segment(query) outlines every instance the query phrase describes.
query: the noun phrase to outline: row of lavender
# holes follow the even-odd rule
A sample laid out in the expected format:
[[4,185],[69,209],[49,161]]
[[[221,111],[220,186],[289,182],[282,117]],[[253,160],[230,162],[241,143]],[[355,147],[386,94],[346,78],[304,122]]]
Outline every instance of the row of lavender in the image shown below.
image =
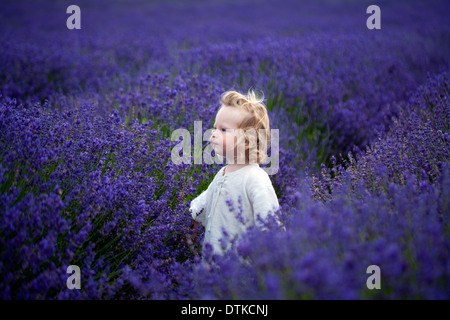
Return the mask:
[[[107,115],[116,108],[123,117],[150,119],[164,112],[162,120],[173,112],[189,110],[192,115],[176,125],[192,128],[193,120],[211,121],[211,113],[202,114],[204,108],[189,90],[190,78],[186,73],[207,75],[215,80],[221,90],[233,88],[243,90],[252,87],[263,90],[268,98],[267,103],[273,111],[274,124],[285,132],[282,143],[297,155],[296,165],[317,168],[323,162],[328,165],[331,154],[345,154],[356,146],[365,146],[375,138],[378,130],[384,132],[391,123],[390,117],[397,114],[407,97],[425,78],[427,72],[438,72],[439,65],[446,64],[450,54],[448,25],[445,21],[447,6],[444,1],[436,1],[432,6],[418,1],[406,4],[399,3],[383,6],[383,31],[378,33],[366,30],[363,4],[356,2],[338,6],[332,3],[322,6],[309,2],[301,5],[294,1],[250,3],[230,3],[179,5],[162,4],[152,7],[139,2],[131,6],[119,2],[110,7],[103,3],[80,2],[83,12],[83,30],[69,31],[65,27],[64,3],[10,4],[1,13],[5,31],[1,38],[0,71],[1,94],[29,103],[36,97],[43,103],[48,98],[52,108],[62,110],[96,102],[99,114]],[[210,99],[208,104],[215,107],[216,101]],[[222,12],[233,13],[232,18]],[[36,12],[33,17],[26,13]],[[161,83],[160,74],[165,78]]]
[[26,101],[32,98],[45,99],[60,93],[81,93],[85,91],[97,92],[115,84],[114,78],[133,81],[133,73],[143,69],[147,72],[165,70],[172,64],[170,56],[179,50],[206,44],[233,41],[239,38],[258,38],[269,35],[276,36],[281,33],[288,35],[311,30],[329,29],[324,18],[337,10],[343,15],[346,10],[331,7],[325,10],[312,3],[300,6],[294,0],[281,3],[266,1],[257,4],[247,1],[238,3],[218,2],[212,4],[205,1],[169,3],[160,2],[150,6],[147,1],[135,0],[132,5],[119,1],[76,1],[82,12],[81,30],[71,31],[66,28],[66,9],[69,3],[41,0],[30,2],[10,2],[4,5],[0,13],[2,32],[0,36],[0,66],[1,94]]
[[[302,168],[307,166],[315,170],[323,163],[330,165],[330,155],[346,154],[355,148],[363,147],[374,141],[379,133],[384,133],[392,123],[392,117],[397,116],[408,100],[413,91],[430,72],[439,72],[439,66],[447,64],[450,50],[447,45],[439,52],[442,38],[436,38],[428,47],[424,47],[425,37],[417,35],[412,47],[403,41],[404,33],[393,34],[387,40],[381,35],[369,36],[365,33],[355,33],[350,35],[316,35],[298,37],[271,38],[255,41],[207,45],[179,52],[171,59],[169,71],[153,73],[138,77],[134,84],[106,93],[92,93],[87,96],[59,96],[51,101],[63,109],[72,108],[84,103],[95,102],[99,113],[106,115],[113,109],[119,111],[120,116],[142,122],[151,119],[158,122],[152,128],[164,132],[166,137],[176,128],[185,127],[192,131],[194,121],[203,120],[204,127],[211,128],[220,93],[228,89],[243,91],[250,87],[263,90],[266,96],[273,127],[281,130],[280,144],[297,155],[293,165]],[[408,54],[413,49],[414,55]]]
[[[78,113],[68,111],[60,115],[43,110],[40,106],[24,107],[2,98],[1,118],[2,138],[1,206],[2,212],[1,230],[2,292],[5,298],[276,298],[448,298],[449,210],[448,206],[450,179],[448,167],[449,147],[449,78],[446,72],[430,79],[426,85],[420,88],[395,126],[355,162],[345,168],[340,165],[332,166],[333,178],[325,167],[321,176],[302,179],[300,185],[284,176],[283,185],[274,184],[283,195],[281,202],[286,231],[252,232],[237,245],[238,255],[226,258],[204,257],[215,261],[212,269],[198,262],[199,245],[188,241],[187,234],[201,242],[202,232],[192,235],[187,198],[195,194],[198,184],[214,174],[214,168],[203,165],[193,170],[191,165],[176,166],[169,160],[172,143],[167,139],[159,139],[156,130],[148,130],[148,124],[133,124],[128,130],[116,112],[106,119],[92,116],[92,109],[85,107]],[[383,270],[383,290],[372,292],[365,287],[365,269],[374,263]],[[83,291],[64,290],[66,265],[81,265]],[[242,257],[252,264],[242,263]]]
[[[25,44],[26,33],[4,35],[2,92],[18,100],[2,97],[0,113],[1,172],[0,177],[1,242],[0,249],[2,298],[398,298],[448,298],[448,164],[449,150],[448,72],[445,68],[412,95],[412,90],[425,79],[425,73],[448,63],[448,29],[428,23],[404,20],[409,29],[396,28],[388,36],[359,32],[343,34],[312,21],[304,30],[320,26],[324,33],[278,36],[300,25],[289,12],[296,4],[286,1],[284,24],[274,20],[256,30],[249,21],[233,15],[232,34],[215,24],[216,32],[204,32],[210,25],[174,28],[172,19],[151,19],[151,28],[165,31],[164,41],[153,33],[137,33],[129,18],[122,21],[123,36],[100,34],[78,38],[80,55],[70,51],[77,36],[70,34],[66,47],[59,31],[47,35],[35,34],[42,43]],[[206,165],[174,165],[170,160],[170,131],[183,126],[191,130],[196,119],[210,125],[217,108],[219,94],[229,88],[246,89],[249,85],[265,89],[274,127],[281,129],[280,172],[272,177],[287,228],[286,232],[253,232],[237,246],[239,255],[216,260],[212,269],[198,262],[202,232],[192,235],[189,201],[205,188],[219,167]],[[195,7],[133,7],[133,21],[148,21],[140,13],[175,11],[174,20],[187,26],[186,13],[217,15],[230,5],[220,3]],[[373,292],[365,287],[366,268],[373,263],[382,267],[383,290]],[[66,289],[66,267],[72,264],[81,266],[83,289],[77,292]],[[437,25],[446,3],[436,2],[435,8],[421,7],[424,17],[432,15]],[[255,22],[279,6],[266,5],[257,10],[251,21]],[[371,145],[371,149],[354,156],[346,153],[354,146]],[[236,41],[236,37],[271,35],[262,40]],[[203,29],[204,38],[186,36],[197,28]],[[347,19],[346,31],[353,30],[359,19]],[[306,176],[297,176],[307,165],[313,170]],[[28,98],[50,98],[43,105]],[[314,168],[326,160],[320,176]],[[339,152],[348,157],[336,163]],[[129,47],[130,32],[137,40]],[[97,20],[88,15],[87,26]],[[318,14],[319,10],[311,4],[307,7]],[[106,16],[97,23],[108,25]],[[244,4],[234,9],[244,9],[252,3]],[[184,37],[186,50],[179,47]],[[150,66],[137,70],[148,61]],[[44,47],[45,55],[36,54]],[[393,124],[392,115],[400,116]],[[251,269],[241,258],[251,262]]]
[[[331,169],[323,166],[321,174],[309,176],[301,181],[296,192],[292,196],[297,206],[283,208],[287,231],[281,232],[275,227],[269,232],[254,231],[236,245],[237,253],[228,259],[216,261],[214,273],[200,267],[195,269],[193,278],[200,284],[196,289],[200,297],[218,298],[289,299],[293,298],[336,299],[448,299],[450,284],[449,264],[450,242],[449,232],[450,214],[450,169],[449,165],[450,147],[450,78],[448,69],[442,73],[431,76],[423,86],[419,87],[388,132],[355,158],[349,153],[350,161],[344,166],[331,159]],[[381,290],[369,290],[367,268],[374,265],[381,268]],[[146,284],[138,283],[137,289],[147,288]],[[243,263],[243,258],[251,264]]]

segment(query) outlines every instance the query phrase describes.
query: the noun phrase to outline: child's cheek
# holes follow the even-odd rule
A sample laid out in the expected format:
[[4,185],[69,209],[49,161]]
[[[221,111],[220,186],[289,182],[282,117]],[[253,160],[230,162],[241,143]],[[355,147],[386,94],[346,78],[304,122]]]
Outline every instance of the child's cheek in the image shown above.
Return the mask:
[[236,140],[234,139],[233,135],[230,135],[226,140],[226,148],[230,150],[233,150],[236,144]]

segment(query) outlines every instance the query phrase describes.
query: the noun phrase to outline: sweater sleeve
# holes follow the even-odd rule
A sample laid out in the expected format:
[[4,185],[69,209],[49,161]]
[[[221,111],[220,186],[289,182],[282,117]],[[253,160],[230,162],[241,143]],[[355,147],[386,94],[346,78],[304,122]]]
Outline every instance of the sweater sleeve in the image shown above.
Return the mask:
[[209,188],[208,189],[204,191],[197,197],[191,201],[190,207],[190,211],[192,218],[196,221],[202,222],[203,226],[205,224],[206,210],[207,199],[207,195]]
[[250,180],[248,194],[249,192],[249,198],[252,204],[255,224],[259,227],[263,227],[263,224],[261,220],[266,220],[269,215],[273,215],[276,218],[274,214],[279,208],[279,203],[274,189],[271,182],[270,178],[266,175],[267,176],[260,176]]

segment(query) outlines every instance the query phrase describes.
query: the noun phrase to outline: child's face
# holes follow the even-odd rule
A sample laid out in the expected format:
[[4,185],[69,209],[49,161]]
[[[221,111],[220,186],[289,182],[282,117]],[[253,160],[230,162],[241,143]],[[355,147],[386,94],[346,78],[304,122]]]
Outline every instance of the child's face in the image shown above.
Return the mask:
[[[216,153],[227,158],[235,158],[234,152],[236,145],[237,137],[234,133],[233,129],[238,129],[238,125],[244,120],[247,115],[247,112],[239,110],[239,109],[232,107],[223,106],[218,112],[216,116],[214,127],[210,138],[210,142],[213,148]],[[228,153],[229,157],[226,157]]]

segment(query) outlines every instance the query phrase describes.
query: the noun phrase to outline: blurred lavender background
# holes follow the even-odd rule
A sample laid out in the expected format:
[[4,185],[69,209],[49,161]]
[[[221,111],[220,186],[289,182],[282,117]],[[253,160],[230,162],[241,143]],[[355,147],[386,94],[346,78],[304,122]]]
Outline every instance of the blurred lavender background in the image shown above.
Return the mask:
[[[0,289],[2,299],[434,299],[450,299],[449,176],[450,109],[449,96],[450,29],[448,1],[289,1],[246,0],[242,1],[3,1],[0,8]],[[272,127],[280,130],[280,172],[271,178],[281,205],[280,215],[287,228],[284,232],[251,230],[226,257],[214,257],[203,251],[203,260],[214,262],[209,269],[201,261],[202,230],[192,231],[189,202],[206,188],[221,165],[175,165],[170,161],[171,150],[178,142],[169,140],[172,130],[184,127],[193,133],[194,121],[203,120],[203,131],[210,127],[220,104],[220,94],[227,90],[247,91],[250,87],[264,91]],[[382,290],[368,290],[366,268],[373,263],[381,267]],[[81,268],[82,290],[68,290],[66,266],[74,264]],[[381,9],[381,30],[368,30],[366,7],[376,3]],[[66,8],[74,3],[81,8],[81,30],[68,30]]]

